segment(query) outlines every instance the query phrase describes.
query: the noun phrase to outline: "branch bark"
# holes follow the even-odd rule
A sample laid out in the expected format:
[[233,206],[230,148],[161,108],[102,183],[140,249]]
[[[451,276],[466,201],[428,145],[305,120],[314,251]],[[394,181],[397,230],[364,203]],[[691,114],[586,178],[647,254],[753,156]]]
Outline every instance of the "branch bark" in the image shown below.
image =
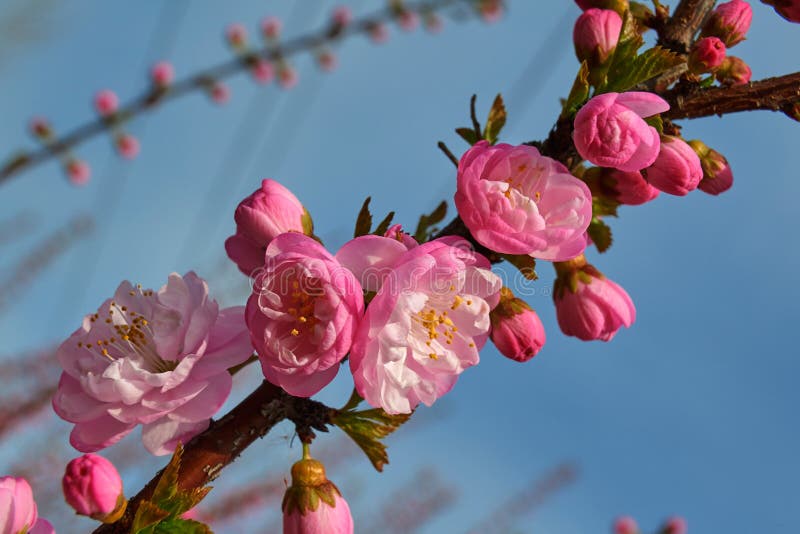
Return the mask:
[[680,54],[688,54],[693,38],[714,6],[716,0],[681,0],[676,7],[670,19],[660,33],[659,44]]

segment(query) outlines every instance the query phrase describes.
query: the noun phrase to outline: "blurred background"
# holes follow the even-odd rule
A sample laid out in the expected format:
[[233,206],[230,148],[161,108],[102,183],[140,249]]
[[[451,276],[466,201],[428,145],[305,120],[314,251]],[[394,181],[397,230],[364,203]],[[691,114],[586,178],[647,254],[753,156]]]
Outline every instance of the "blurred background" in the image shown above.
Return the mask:
[[[800,532],[797,408],[800,361],[795,329],[799,317],[796,150],[800,143],[800,127],[781,114],[761,112],[682,122],[686,139],[699,138],[728,157],[736,177],[733,189],[716,198],[697,191],[682,199],[665,195],[642,207],[623,207],[613,221],[614,247],[589,260],[628,290],[637,305],[637,322],[609,343],[584,343],[560,334],[552,308],[552,269],[543,261],[528,301],[539,313],[549,334],[546,348],[527,365],[506,360],[489,344],[480,365],[463,374],[456,389],[431,409],[423,408],[388,441],[391,464],[380,475],[337,428],[319,438],[312,448],[352,506],[358,532],[501,532],[575,534],[607,532],[615,515],[631,514],[649,531],[673,513],[685,516],[693,533]],[[55,418],[47,401],[60,373],[52,350],[125,279],[158,289],[171,271],[197,270],[223,305],[243,304],[249,286],[225,255],[222,241],[233,232],[233,207],[269,176],[289,187],[312,213],[318,235],[334,251],[351,236],[356,213],[368,194],[376,218],[392,210],[409,230],[444,198],[452,205],[456,172],[435,144],[443,139],[458,156],[468,147],[452,131],[468,124],[468,100],[474,92],[482,118],[498,91],[505,96],[510,119],[501,140],[516,143],[545,138],[578,69],[571,45],[572,24],[580,12],[572,1],[544,2],[509,0],[504,17],[490,25],[460,9],[443,12],[441,33],[405,32],[391,25],[389,42],[378,46],[362,35],[348,38],[336,48],[340,68],[330,74],[320,72],[311,54],[294,58],[300,81],[292,91],[256,85],[245,73],[230,81],[231,102],[216,107],[201,91],[167,104],[128,126],[143,144],[140,156],[130,163],[114,154],[109,136],[98,136],[75,151],[94,171],[86,187],[70,186],[56,161],[31,169],[0,186],[0,473],[30,477],[42,513],[64,534],[91,531],[95,523],[72,515],[60,498],[60,478],[66,461],[78,455],[66,442],[71,426]],[[25,131],[31,116],[46,116],[61,133],[93,117],[91,98],[98,89],[113,88],[124,102],[145,90],[149,66],[161,59],[172,61],[179,77],[231,57],[221,37],[226,24],[242,21],[255,35],[262,15],[282,17],[287,38],[324,27],[335,4],[348,4],[357,16],[384,6],[378,1],[281,0],[106,2],[94,0],[5,0],[0,7],[0,158],[35,145]],[[254,445],[214,483],[216,488],[198,510],[218,532],[278,532],[280,500],[290,465],[302,452],[286,423]],[[795,71],[800,30],[757,1],[752,3],[755,15],[749,38],[732,52],[751,64],[754,80]],[[103,453],[120,466],[128,494],[133,495],[167,459],[146,457],[137,432]],[[346,403],[353,383],[344,371],[317,398],[335,407]],[[258,365],[240,373],[226,410],[250,392],[261,379]]]

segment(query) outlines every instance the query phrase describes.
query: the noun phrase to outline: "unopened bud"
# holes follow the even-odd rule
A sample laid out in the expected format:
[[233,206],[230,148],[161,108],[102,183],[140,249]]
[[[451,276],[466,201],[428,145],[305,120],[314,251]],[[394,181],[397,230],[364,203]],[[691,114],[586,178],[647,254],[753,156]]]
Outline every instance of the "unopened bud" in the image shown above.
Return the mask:
[[686,520],[683,517],[675,517],[669,518],[662,528],[662,534],[685,534],[688,532],[688,528]]
[[696,153],[700,159],[701,165],[703,172],[703,177],[698,186],[699,189],[709,194],[717,195],[730,189],[733,183],[733,175],[729,164],[726,158],[721,154],[715,150],[709,147],[699,140],[692,140],[688,143]]
[[265,39],[270,40],[277,40],[280,36],[282,29],[282,21],[278,18],[274,16],[270,16],[263,19],[261,23],[261,32]]
[[714,71],[722,64],[726,56],[726,47],[723,41],[716,37],[706,37],[697,41],[693,46],[689,54],[688,61],[689,71],[695,74],[700,74]]
[[212,101],[217,104],[221,105],[227,103],[230,98],[230,90],[227,85],[221,82],[214,82],[211,86],[209,91],[209,95]]
[[174,81],[174,69],[171,63],[162,60],[154,65],[151,70],[151,78],[154,85],[161,88],[169,86]]
[[516,297],[510,289],[503,287],[500,294],[500,303],[491,311],[490,318],[492,327],[490,336],[494,344],[503,355],[518,362],[525,362],[531,359],[540,351],[546,340],[545,330],[538,316],[526,302]]
[[89,165],[84,160],[72,159],[66,164],[66,173],[69,180],[73,185],[82,186],[89,182],[91,174],[91,170]]
[[290,65],[283,65],[279,67],[278,76],[278,83],[280,87],[286,90],[294,88],[297,84],[299,80],[298,74],[296,69]]
[[720,38],[727,47],[732,47],[745,39],[751,24],[752,18],[752,9],[748,2],[741,0],[733,0],[719,4],[709,16],[702,30],[701,37],[707,37],[712,36]]
[[232,23],[226,29],[225,36],[227,41],[230,46],[236,49],[241,49],[245,47],[247,40],[247,30],[241,23]]
[[614,534],[639,534],[639,530],[637,522],[633,518],[629,516],[623,516],[618,518],[614,521],[613,528]]
[[644,170],[643,174],[649,183],[663,192],[678,196],[684,196],[696,188],[703,176],[703,172],[699,158],[692,148],[682,139],[672,136],[662,136],[659,154],[652,166]]
[[48,120],[42,117],[35,117],[30,120],[29,126],[30,132],[38,139],[46,140],[52,137],[52,128]]
[[258,83],[263,85],[271,82],[274,78],[274,69],[272,63],[264,59],[259,58],[255,61],[250,70],[253,79]]
[[745,61],[735,56],[727,56],[718,68],[715,73],[716,78],[724,85],[737,85],[749,83],[752,76],[752,71]]
[[119,105],[119,101],[116,93],[110,90],[101,90],[95,95],[94,104],[96,110],[102,117],[107,117],[115,113],[118,109]]
[[573,30],[573,38],[576,54],[580,61],[586,61],[591,69],[605,63],[616,47],[622,25],[622,18],[613,10],[591,8],[586,10],[577,20]]
[[385,24],[381,23],[376,23],[371,25],[368,30],[369,36],[372,42],[378,44],[382,44],[389,40],[389,32],[388,28]]
[[118,520],[124,513],[127,505],[123,492],[122,483],[119,474],[113,464],[103,457],[93,454],[87,454],[71,461],[67,466],[62,481],[62,486],[66,502],[80,515],[87,516],[104,523],[112,523]]
[[336,486],[326,478],[324,467],[322,463],[311,458],[304,458],[292,466],[292,485],[287,489],[282,504],[284,534],[304,534],[315,532],[330,534],[353,534],[353,522],[349,507]]
[[134,159],[139,154],[140,148],[140,144],[137,138],[132,135],[125,133],[116,136],[115,143],[116,149],[120,156],[126,159]]

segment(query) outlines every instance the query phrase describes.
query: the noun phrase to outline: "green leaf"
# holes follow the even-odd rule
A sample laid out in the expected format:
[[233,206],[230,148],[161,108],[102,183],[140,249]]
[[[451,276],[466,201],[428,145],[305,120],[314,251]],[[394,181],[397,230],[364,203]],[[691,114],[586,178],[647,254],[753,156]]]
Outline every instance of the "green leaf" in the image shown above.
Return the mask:
[[620,204],[619,202],[612,198],[600,195],[593,195],[592,200],[592,211],[593,217],[611,216],[615,217],[619,216],[617,210]]
[[502,95],[498,94],[495,99],[489,112],[483,135],[483,138],[491,144],[495,144],[498,139],[499,134],[506,122],[507,118],[507,112],[503,100]]
[[473,145],[479,141],[479,138],[475,132],[473,128],[463,127],[455,128],[455,132],[470,145]]
[[596,217],[592,219],[587,231],[594,244],[599,252],[602,253],[609,249],[613,241],[610,227],[599,218]]
[[440,222],[445,218],[447,211],[447,203],[443,200],[431,213],[420,217],[419,222],[414,235],[415,239],[420,242],[424,242],[428,240],[429,236],[429,231],[432,226]]
[[524,277],[529,280],[535,280],[539,278],[535,270],[536,264],[535,259],[527,255],[516,255],[504,254],[502,257],[517,268]]
[[135,534],[149,534],[153,532],[153,527],[161,521],[169,516],[169,512],[162,509],[150,501],[144,500],[138,506],[131,528],[131,532]]
[[[659,75],[672,68],[684,62],[682,58],[673,52],[659,46],[656,46],[647,50],[640,55],[624,56],[618,60],[616,51],[608,72],[606,83],[600,92],[624,92],[639,84]],[[639,48],[640,44],[633,48],[635,40],[629,43],[628,51],[634,51]],[[637,40],[641,41],[640,35]],[[616,48],[619,50],[620,44]]]
[[178,477],[183,449],[182,444],[179,443],[176,448],[170,461],[163,471],[161,475],[151,498],[151,501],[160,505],[161,502],[168,501],[176,494]]
[[364,202],[357,217],[354,233],[354,237],[357,237],[369,234],[372,226],[372,216],[369,209],[369,204],[371,200],[371,197],[367,197]]
[[198,521],[176,518],[159,523],[154,530],[154,534],[213,534],[213,531],[206,525]]
[[570,117],[588,100],[590,88],[589,79],[589,69],[587,61],[583,61],[581,65],[572,87],[568,96],[562,107],[562,118]]
[[395,212],[391,211],[378,225],[373,233],[377,235],[383,236],[388,229],[393,219]]

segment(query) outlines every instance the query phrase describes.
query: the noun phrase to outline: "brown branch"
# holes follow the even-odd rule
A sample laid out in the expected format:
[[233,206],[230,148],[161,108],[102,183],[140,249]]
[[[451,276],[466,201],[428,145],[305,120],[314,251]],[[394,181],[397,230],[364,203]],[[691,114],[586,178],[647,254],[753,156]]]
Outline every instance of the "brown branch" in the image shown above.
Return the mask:
[[[285,419],[293,420],[298,428],[298,432],[309,431],[312,427],[322,430],[330,420],[331,409],[313,400],[293,397],[276,386],[264,381],[258,388],[221,419],[212,423],[209,429],[194,438],[185,446],[179,471],[178,486],[183,489],[201,488],[211,482],[251,444],[258,438],[263,437],[276,425]],[[152,494],[161,475],[160,471],[137,495],[130,500],[124,516],[116,523],[99,526],[94,534],[128,534],[136,511],[143,500],[147,500]]]
[[695,118],[755,110],[786,111],[800,101],[800,72],[769,78],[742,85],[701,89],[686,93],[679,87],[661,94],[670,104],[670,110],[661,115],[666,118],[674,119]]
[[693,38],[714,6],[716,0],[681,0],[676,7],[671,17],[660,32],[659,44],[680,54],[687,54],[692,43]]

